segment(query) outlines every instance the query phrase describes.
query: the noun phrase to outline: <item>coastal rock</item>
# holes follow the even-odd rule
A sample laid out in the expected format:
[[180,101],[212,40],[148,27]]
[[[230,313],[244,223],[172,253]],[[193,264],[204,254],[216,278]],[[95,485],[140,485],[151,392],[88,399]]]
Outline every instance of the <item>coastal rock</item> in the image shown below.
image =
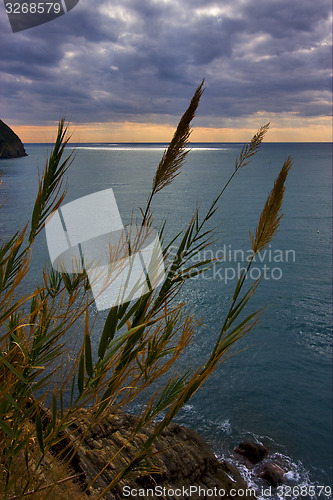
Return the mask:
[[248,460],[253,465],[258,463],[264,459],[268,454],[268,449],[264,446],[260,444],[251,442],[243,442],[238,445],[234,452],[242,456]]
[[[165,488],[165,493],[162,498],[169,500],[176,498],[169,491],[179,488],[187,488],[194,486],[202,488],[201,492],[191,491],[191,500],[198,500],[213,498],[220,498],[220,494],[211,495],[211,490],[223,490],[223,498],[227,500],[244,498],[244,492],[247,491],[247,498],[255,498],[254,493],[249,490],[238,469],[226,461],[219,461],[215,456],[206,442],[194,431],[172,422],[154,443],[149,454],[144,461],[145,469],[138,473],[128,475],[102,497],[108,500],[123,500],[124,494],[123,487],[142,492],[148,488],[153,492],[148,495],[151,500],[157,500],[162,497],[154,493],[154,487]],[[73,446],[75,454],[71,464],[77,473],[81,474],[83,489],[89,485],[102,469],[102,472],[89,488],[88,493],[93,497],[102,492],[128,461],[134,457],[142,444],[151,434],[155,428],[155,424],[150,424],[133,437],[131,433],[136,420],[135,416],[119,412],[107,414],[86,433],[86,423],[89,418],[89,412],[82,410],[82,416],[76,421],[72,433],[81,441],[79,446]],[[209,490],[207,495],[202,490]]]
[[281,484],[285,483],[285,472],[278,464],[274,463],[269,463],[265,464],[262,470],[258,476],[268,482],[271,486],[275,487]]
[[12,129],[1,120],[0,121],[0,159],[5,159],[18,158],[22,157],[27,156],[27,154],[21,141],[19,137],[14,133]]

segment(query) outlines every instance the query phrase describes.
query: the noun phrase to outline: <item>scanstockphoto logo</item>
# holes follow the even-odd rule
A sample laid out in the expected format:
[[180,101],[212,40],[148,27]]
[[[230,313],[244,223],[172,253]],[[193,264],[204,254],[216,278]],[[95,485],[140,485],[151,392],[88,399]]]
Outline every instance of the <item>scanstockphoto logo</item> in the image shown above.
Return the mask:
[[79,2],[79,0],[63,0],[44,2],[33,1],[29,0],[27,1],[21,0],[17,1],[8,0],[4,0],[5,7],[13,33],[23,31],[46,23],[63,15],[74,8]]
[[102,310],[136,299],[144,295],[150,290],[156,288],[165,277],[162,250],[157,232],[146,226],[130,226],[124,227],[120,215],[114,195],[111,188],[75,200],[61,207],[50,215],[45,226],[48,249],[53,268],[62,273],[87,273],[97,309]]

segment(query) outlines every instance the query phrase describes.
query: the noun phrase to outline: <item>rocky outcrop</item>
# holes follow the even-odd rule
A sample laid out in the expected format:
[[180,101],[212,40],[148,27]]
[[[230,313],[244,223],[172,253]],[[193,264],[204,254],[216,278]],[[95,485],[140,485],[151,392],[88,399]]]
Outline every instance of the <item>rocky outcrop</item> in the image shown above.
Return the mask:
[[234,451],[248,460],[252,464],[256,464],[263,460],[268,454],[268,449],[264,446],[258,443],[248,442],[241,442],[238,446]]
[[[259,478],[272,487],[287,483],[288,463],[278,454],[271,454],[270,450],[260,443],[242,442],[234,450],[234,457],[230,456],[233,461],[237,457],[236,466],[225,460],[218,460],[206,442],[195,431],[172,422],[154,443],[147,456],[140,466],[125,476],[102,497],[108,500],[121,500],[132,497],[130,491],[134,492],[134,496],[158,500],[173,500],[177,498],[190,498],[194,500],[223,498],[227,500],[249,498],[256,498],[255,491],[246,484],[237,467],[247,468],[253,477]],[[52,451],[61,460],[69,461],[82,492],[86,494],[92,499],[97,498],[110,484],[120,471],[132,460],[156,427],[152,423],[136,434],[132,432],[137,420],[136,416],[117,411],[110,411],[102,416],[101,420],[92,426],[87,424],[90,420],[89,410],[81,410],[69,430],[61,433],[59,441],[52,447]],[[42,418],[42,425],[46,428],[52,421],[52,414],[43,404],[39,404],[39,412]],[[180,488],[184,496],[171,494]]]
[[286,483],[286,474],[288,469],[287,464],[285,464],[275,456],[270,454],[269,450],[263,445],[259,443],[247,442],[241,442],[234,451],[235,456],[239,455],[246,466],[252,471],[254,475],[263,480],[273,487]]
[[281,484],[285,483],[285,475],[286,471],[276,463],[272,462],[273,463],[266,463],[263,468],[259,475],[259,477],[265,480],[269,484],[274,487],[276,487]]
[[0,159],[20,158],[21,157],[28,156],[21,141],[19,137],[14,133],[12,129],[1,120],[0,121]]
[[[172,422],[164,431],[154,444],[149,455],[144,461],[145,469],[128,475],[102,497],[108,500],[122,500],[126,497],[125,493],[135,489],[138,495],[150,488],[149,499],[156,500],[162,498],[166,500],[177,498],[171,492],[178,488],[182,489],[185,499],[190,487],[196,487],[197,491],[191,490],[190,500],[199,500],[211,498],[238,499],[243,498],[246,490],[248,498],[252,498],[248,489],[237,468],[226,461],[219,461],[204,440],[196,432]],[[141,445],[153,431],[155,424],[150,424],[133,438],[131,434],[137,417],[122,413],[108,413],[87,432],[86,424],[89,414],[83,411],[72,430],[80,442],[79,447],[72,446],[75,451],[71,465],[82,478],[81,488],[88,488],[87,492],[94,498],[106,488],[128,461],[134,457]],[[153,493],[157,486],[165,489],[162,497]],[[66,439],[63,444],[68,448]],[[212,496],[212,491],[217,493]]]

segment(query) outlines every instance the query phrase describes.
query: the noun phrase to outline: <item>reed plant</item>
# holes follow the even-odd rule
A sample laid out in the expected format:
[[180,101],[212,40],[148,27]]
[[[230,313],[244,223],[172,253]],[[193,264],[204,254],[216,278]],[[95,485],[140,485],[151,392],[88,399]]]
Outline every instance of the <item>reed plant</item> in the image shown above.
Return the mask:
[[[215,263],[212,259],[201,260],[202,251],[211,244],[213,233],[210,223],[219,206],[220,199],[236,174],[247,165],[259,148],[268,129],[268,124],[260,128],[235,161],[235,168],[231,176],[215,196],[207,213],[201,215],[197,208],[188,224],[166,241],[167,219],[162,225],[159,236],[163,244],[163,257],[166,274],[160,288],[152,288],[141,298],[111,308],[100,333],[97,354],[92,355],[91,334],[97,314],[92,307],[93,300],[86,274],[61,273],[51,268],[44,268],[38,287],[30,293],[25,292],[24,281],[28,275],[31,256],[37,238],[50,214],[59,207],[65,196],[65,175],[73,158],[64,154],[69,138],[66,122],[61,119],[54,145],[41,176],[31,221],[7,241],[1,241],[0,259],[0,496],[5,499],[28,497],[45,498],[72,478],[65,466],[69,465],[85,434],[110,411],[126,411],[134,401],[143,401],[128,442],[138,442],[134,439],[153,422],[157,422],[154,429],[138,447],[131,459],[124,452],[125,446],[119,448],[114,456],[110,456],[110,463],[120,463],[107,487],[97,498],[102,498],[130,474],[139,474],[154,469],[151,457],[154,442],[211,374],[225,359],[231,347],[254,327],[260,317],[260,310],[251,311],[244,317],[244,310],[259,284],[259,279],[249,286],[246,280],[254,258],[272,239],[279,226],[286,177],[291,166],[290,157],[286,160],[264,207],[254,236],[250,234],[252,257],[236,284],[226,317],[219,318],[221,325],[209,355],[200,366],[179,374],[174,364],[192,341],[198,322],[176,298],[182,288],[190,278],[205,271]],[[204,89],[203,82],[197,88],[188,108],[182,117],[172,140],[156,170],[146,207],[140,209],[142,228],[150,227],[153,221],[151,206],[158,193],[172,183],[183,167],[190,144],[191,125]],[[74,335],[81,340],[78,352],[69,358],[69,342]],[[83,408],[90,414],[83,431],[77,434]],[[51,463],[60,465],[52,468],[54,473],[45,480],[45,469]]]

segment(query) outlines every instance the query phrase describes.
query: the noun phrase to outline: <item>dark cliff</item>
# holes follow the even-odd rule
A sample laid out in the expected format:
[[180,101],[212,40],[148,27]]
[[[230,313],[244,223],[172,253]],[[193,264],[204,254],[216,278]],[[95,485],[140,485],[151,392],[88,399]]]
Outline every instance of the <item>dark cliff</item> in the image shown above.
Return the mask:
[[21,141],[19,137],[14,133],[12,129],[1,120],[0,121],[0,159],[20,158],[21,157],[28,156]]

